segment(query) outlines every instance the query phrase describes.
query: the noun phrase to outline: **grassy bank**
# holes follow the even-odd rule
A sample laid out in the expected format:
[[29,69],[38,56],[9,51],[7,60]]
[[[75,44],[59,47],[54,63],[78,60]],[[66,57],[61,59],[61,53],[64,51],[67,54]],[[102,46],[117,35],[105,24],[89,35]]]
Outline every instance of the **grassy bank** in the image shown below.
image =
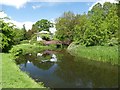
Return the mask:
[[13,62],[12,58],[10,58],[10,54],[3,54],[2,52],[2,88],[44,88],[44,85],[43,87],[42,83],[37,84],[39,83],[37,83],[33,80],[25,73],[21,71],[20,70],[18,66]]
[[86,58],[92,60],[100,61],[104,62],[108,62],[114,65],[118,65],[118,46],[95,46],[87,47],[79,45],[76,45],[73,43],[67,48],[68,52],[71,52],[69,53],[75,56]]

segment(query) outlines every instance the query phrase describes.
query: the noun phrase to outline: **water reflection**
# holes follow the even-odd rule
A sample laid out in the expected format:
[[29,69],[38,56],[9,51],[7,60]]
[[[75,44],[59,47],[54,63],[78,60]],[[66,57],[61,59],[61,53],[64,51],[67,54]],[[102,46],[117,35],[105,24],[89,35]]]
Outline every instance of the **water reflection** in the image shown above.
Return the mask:
[[[105,87],[109,88],[114,87],[118,87],[118,68],[117,66],[113,66],[109,64],[106,64],[98,62],[93,61],[85,60],[81,58],[77,58],[72,56],[68,53],[67,52],[63,52],[61,53],[52,53],[47,55],[37,56],[37,54],[35,55],[28,55],[22,56],[18,59],[16,61],[18,62],[16,63],[20,65],[21,70],[28,72],[30,76],[38,82],[44,82],[45,86],[53,88],[88,88],[86,87],[93,88],[101,88],[99,87],[105,88]],[[53,59],[55,60],[50,60]]]

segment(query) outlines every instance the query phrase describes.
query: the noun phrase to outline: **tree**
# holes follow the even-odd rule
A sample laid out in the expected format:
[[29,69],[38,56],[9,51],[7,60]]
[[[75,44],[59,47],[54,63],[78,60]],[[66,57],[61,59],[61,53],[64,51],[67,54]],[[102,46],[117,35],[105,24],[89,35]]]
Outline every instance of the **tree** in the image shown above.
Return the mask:
[[15,28],[13,32],[14,36],[13,40],[14,38],[14,42],[15,46],[16,44],[20,44],[20,40],[21,41],[26,39],[26,34],[24,30],[22,29]]
[[93,7],[87,14],[79,15],[80,14],[75,15],[74,13],[70,12],[66,12],[60,17],[56,20],[56,28],[57,30],[55,36],[56,34],[56,38],[58,38],[60,40],[64,40],[69,39],[83,45],[87,46],[104,45],[117,45],[118,43],[118,32],[119,34],[118,28],[119,30],[118,25],[119,27],[118,19],[119,11],[117,14],[118,5],[114,3],[106,2],[103,5],[103,6],[99,3],[98,3],[94,6]]
[[24,36],[23,40],[26,40],[26,31],[25,24],[23,24],[23,29],[22,27],[23,32],[23,36]]
[[26,37],[29,41],[35,34],[35,32],[36,34],[38,30],[37,27],[38,29],[37,25],[33,24],[32,27],[32,29],[27,31],[26,33]]
[[56,34],[56,38],[60,39],[61,40],[66,40],[70,39],[68,40],[73,40],[74,27],[75,23],[75,17],[74,13],[73,13],[69,11],[70,12],[64,12],[64,14],[62,16],[57,19],[56,20],[56,30],[57,28]]
[[118,20],[119,21],[118,19],[117,10],[118,9],[116,4],[112,4],[108,2],[106,2],[103,7],[104,11],[108,13],[107,14],[106,17],[104,21],[105,25],[102,24],[101,26],[101,30],[104,30],[102,29],[106,30],[107,34],[107,42],[109,45],[118,44],[118,31],[119,27],[118,22],[119,24]]
[[112,4],[108,2],[104,3],[103,8],[102,5],[100,3],[96,4],[92,9],[92,10],[88,12],[88,19],[90,20],[88,20],[86,28],[83,39],[84,39],[84,44],[87,46],[102,45],[110,44],[110,43],[114,44],[112,43],[117,44],[118,42],[116,36],[119,36],[117,35],[118,31],[118,17],[116,11],[117,11],[116,4]]
[[12,46],[14,43],[14,38],[13,40],[14,36],[13,32],[14,28],[14,25],[10,23],[5,23],[3,19],[0,19],[0,27],[1,25],[0,30],[0,38],[3,38],[0,40],[2,40],[0,48],[2,51],[3,52],[8,52],[8,51]]
[[74,33],[74,41],[82,44],[83,42],[84,33],[86,29],[87,25],[86,25],[88,21],[87,16],[86,14],[81,15],[77,14],[75,17],[75,20],[76,24],[75,22]]
[[49,31],[49,28],[54,26],[53,25],[50,21],[49,21],[45,19],[42,19],[38,21],[33,25],[33,28],[37,29],[39,32],[43,30],[44,31]]

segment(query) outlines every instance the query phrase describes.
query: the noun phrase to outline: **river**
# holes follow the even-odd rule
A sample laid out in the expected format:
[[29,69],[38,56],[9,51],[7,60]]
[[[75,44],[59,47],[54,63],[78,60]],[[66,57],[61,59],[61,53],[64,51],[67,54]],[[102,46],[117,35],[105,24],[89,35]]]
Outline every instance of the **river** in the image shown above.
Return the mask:
[[92,61],[82,58],[75,57],[71,55],[66,51],[62,51],[58,52],[54,52],[46,53],[44,55],[40,53],[36,54],[21,56],[20,58],[16,59],[16,63],[19,65],[21,70],[28,73],[28,75],[32,78],[37,82],[43,82],[46,87],[55,88],[117,88],[118,86],[118,67],[116,66],[114,66],[108,63],[104,63],[100,62]]

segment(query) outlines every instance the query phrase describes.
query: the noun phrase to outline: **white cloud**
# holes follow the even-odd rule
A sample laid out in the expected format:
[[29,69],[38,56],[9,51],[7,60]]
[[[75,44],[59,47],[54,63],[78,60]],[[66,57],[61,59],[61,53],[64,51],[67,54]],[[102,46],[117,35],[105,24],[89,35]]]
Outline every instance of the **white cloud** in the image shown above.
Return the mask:
[[10,21],[17,26],[19,28],[23,28],[24,23],[25,25],[25,27],[27,31],[32,28],[32,26],[35,22],[28,21],[24,22],[20,22],[12,20]]
[[43,7],[42,5],[33,5],[32,8],[35,9]]
[[95,4],[99,3],[103,5],[105,2],[118,3],[117,0],[97,0],[96,2],[92,4],[89,8],[89,11],[92,9]]
[[87,5],[89,6],[91,4],[88,3]]
[[41,2],[40,4],[38,3],[37,5],[33,5],[32,8],[35,9],[46,7],[50,7],[60,4],[60,1],[59,3],[55,2],[49,3],[51,2],[45,3]]
[[30,2],[95,2],[97,0],[30,0]]
[[0,0],[0,4],[4,5],[13,6],[17,8],[18,9],[24,6],[24,4],[25,4],[31,0]]
[[0,18],[8,17],[7,16],[7,14],[3,12],[0,12]]
[[[11,22],[17,26],[15,27],[21,28],[19,29],[23,28],[23,24],[25,24],[26,30],[28,30],[32,28],[32,25],[36,22],[27,21],[23,22],[19,22],[11,19],[9,20],[3,20],[6,22]],[[0,12],[0,18],[9,17],[10,18],[10,16],[8,16],[5,12],[1,11],[3,12]]]
[[[96,0],[0,0],[0,4],[2,4],[2,5],[13,6],[13,7],[16,7],[18,9],[22,7],[24,8],[25,7],[25,5],[27,2],[54,2],[55,3],[55,2],[95,2]],[[33,6],[34,9],[36,9],[36,8],[40,8],[41,6]],[[97,1],[99,1],[97,0]]]

